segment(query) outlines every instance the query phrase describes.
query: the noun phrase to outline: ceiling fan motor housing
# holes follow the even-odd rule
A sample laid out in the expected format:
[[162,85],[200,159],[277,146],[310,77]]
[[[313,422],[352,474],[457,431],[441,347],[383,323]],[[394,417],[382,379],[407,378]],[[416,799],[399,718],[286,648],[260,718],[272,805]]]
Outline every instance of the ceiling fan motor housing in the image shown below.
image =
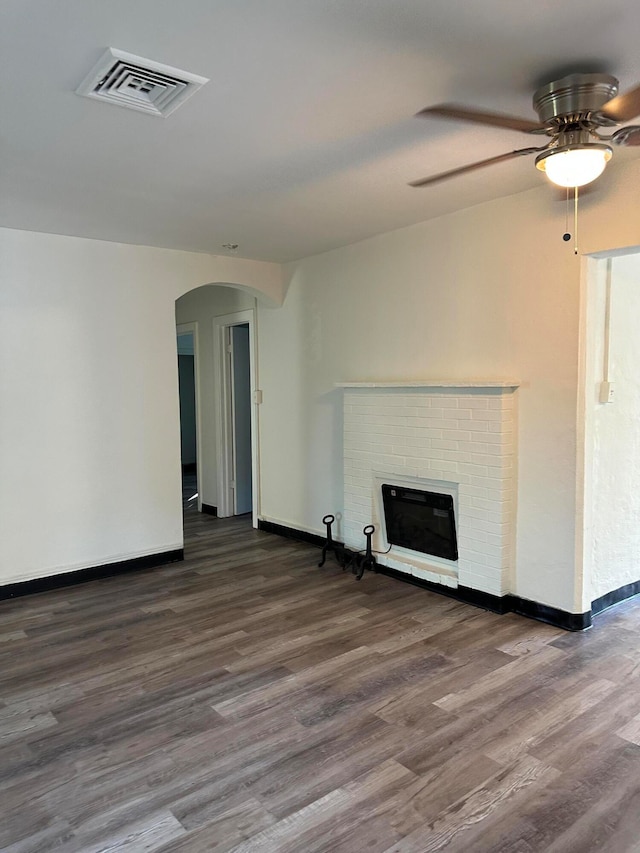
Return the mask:
[[[559,124],[567,122],[578,122],[591,117],[593,113],[600,111],[604,105],[618,93],[618,80],[613,76],[601,73],[586,73],[584,74],[572,74],[542,86],[534,93],[533,104],[542,124]],[[603,117],[603,124],[610,123]]]

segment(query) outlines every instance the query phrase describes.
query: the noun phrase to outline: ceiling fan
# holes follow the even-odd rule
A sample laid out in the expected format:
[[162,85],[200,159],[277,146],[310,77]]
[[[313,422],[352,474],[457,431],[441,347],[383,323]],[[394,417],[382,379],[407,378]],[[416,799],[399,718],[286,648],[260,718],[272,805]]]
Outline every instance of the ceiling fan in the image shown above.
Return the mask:
[[536,154],[535,164],[552,182],[564,187],[583,186],[599,176],[612,156],[613,150],[609,143],[620,146],[640,146],[640,125],[622,127],[609,136],[601,136],[602,129],[614,127],[640,115],[640,85],[622,95],[618,95],[618,79],[605,73],[574,73],[540,87],[533,95],[533,106],[538,115],[538,121],[468,108],[452,104],[442,104],[426,108],[416,115],[423,117],[438,117],[481,124],[550,137],[546,145],[519,149],[411,182],[411,187],[422,187],[521,156]]

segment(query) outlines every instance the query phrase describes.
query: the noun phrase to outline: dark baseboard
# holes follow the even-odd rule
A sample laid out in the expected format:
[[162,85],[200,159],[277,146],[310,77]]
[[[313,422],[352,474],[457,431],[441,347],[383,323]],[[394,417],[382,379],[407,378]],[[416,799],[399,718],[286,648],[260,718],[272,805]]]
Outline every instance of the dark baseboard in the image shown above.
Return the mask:
[[[579,631],[591,626],[591,612],[575,614],[542,604],[511,595],[497,596],[462,586],[450,587],[425,580],[385,566],[378,566],[378,573],[408,583],[495,613],[502,614],[512,612],[571,631]],[[321,547],[325,544],[325,537],[270,522],[259,520],[258,525],[260,530]],[[351,556],[349,550],[345,549],[346,556]]]
[[580,631],[592,626],[591,611],[580,613],[572,613],[537,602],[511,595],[511,610],[518,614],[571,631]]
[[600,597],[592,602],[591,607],[592,614],[595,615],[624,600],[632,597],[640,593],[640,581],[636,581],[620,587]]
[[285,538],[296,540],[321,547],[325,544],[325,538],[319,535],[277,524],[260,519],[258,521],[258,529],[281,536]]
[[217,507],[215,506],[204,503],[202,503],[201,508],[201,512],[212,516],[217,517],[218,513],[217,512]]
[[184,548],[144,556],[99,566],[91,567],[39,578],[8,584],[0,587],[0,601],[30,594],[43,592],[135,571],[154,568],[165,564],[184,560]]

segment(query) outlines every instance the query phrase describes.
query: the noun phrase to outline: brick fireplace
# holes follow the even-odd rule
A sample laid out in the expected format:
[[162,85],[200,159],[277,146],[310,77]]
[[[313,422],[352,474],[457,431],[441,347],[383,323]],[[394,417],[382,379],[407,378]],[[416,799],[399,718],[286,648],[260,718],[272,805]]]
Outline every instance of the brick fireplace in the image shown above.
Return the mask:
[[353,549],[364,548],[363,526],[372,522],[376,528],[374,547],[379,551],[387,551],[381,493],[383,483],[414,489],[421,489],[451,496],[455,506],[458,558],[454,562],[392,545],[388,554],[376,556],[381,564],[420,579],[450,587],[462,586],[500,597],[513,591],[511,576],[514,567],[516,474],[516,407],[518,383],[504,381],[437,381],[418,383],[341,383],[344,396],[344,512],[342,532],[346,546]]

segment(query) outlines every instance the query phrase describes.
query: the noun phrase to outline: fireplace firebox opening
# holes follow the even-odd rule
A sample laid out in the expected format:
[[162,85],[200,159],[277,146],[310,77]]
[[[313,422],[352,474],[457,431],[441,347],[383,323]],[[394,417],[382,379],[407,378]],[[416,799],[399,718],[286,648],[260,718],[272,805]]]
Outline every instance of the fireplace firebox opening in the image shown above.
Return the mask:
[[449,495],[384,483],[382,487],[382,494],[387,543],[396,546],[453,561],[458,559],[454,505],[453,497]]

